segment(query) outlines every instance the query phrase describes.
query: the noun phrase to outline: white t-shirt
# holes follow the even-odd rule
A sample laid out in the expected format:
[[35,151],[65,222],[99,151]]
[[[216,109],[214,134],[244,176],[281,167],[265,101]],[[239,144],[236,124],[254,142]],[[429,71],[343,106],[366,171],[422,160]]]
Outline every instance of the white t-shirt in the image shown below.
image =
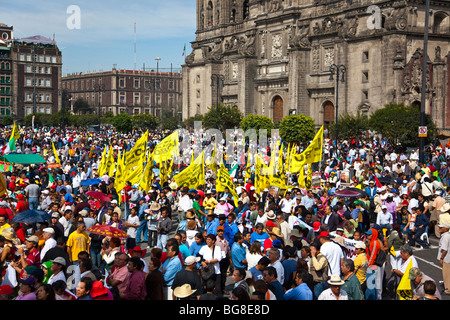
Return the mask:
[[199,253],[203,258],[205,260],[209,260],[218,259],[218,262],[214,263],[215,274],[220,274],[220,267],[219,263],[222,258],[222,252],[220,247],[216,246],[215,245],[214,254],[214,258],[213,255],[213,250],[212,250],[206,245],[200,249]]
[[341,275],[340,263],[342,258],[344,258],[343,253],[341,247],[337,244],[331,241],[327,241],[329,242],[326,242],[321,246],[320,251],[327,259],[329,264],[328,274],[329,276],[334,275]]
[[42,263],[42,260],[44,257],[47,251],[52,248],[56,247],[57,244],[55,239],[53,238],[48,238],[50,239],[46,240],[43,249],[41,251],[40,255],[41,261]]
[[[137,234],[137,228],[135,227],[129,227],[131,226],[127,227],[127,235],[131,238],[136,238]],[[140,223],[138,215],[132,216],[130,215],[127,220],[128,223],[135,225],[140,225]]]

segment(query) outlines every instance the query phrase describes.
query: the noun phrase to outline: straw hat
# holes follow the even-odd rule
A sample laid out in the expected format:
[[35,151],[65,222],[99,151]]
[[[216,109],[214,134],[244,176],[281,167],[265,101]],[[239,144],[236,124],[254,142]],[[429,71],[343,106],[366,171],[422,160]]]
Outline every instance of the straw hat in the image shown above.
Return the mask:
[[339,285],[339,286],[344,284],[345,283],[341,278],[339,275],[331,275],[329,280],[328,281],[327,280],[328,284],[333,285]]
[[16,233],[13,228],[10,228],[3,230],[1,234],[3,235],[6,240],[10,241],[14,244],[16,245],[20,245],[21,243],[20,239],[18,238]]
[[267,231],[270,233],[268,234],[273,234],[280,238],[284,237],[283,236],[282,232],[281,232],[280,228],[276,227],[273,227],[271,231]]
[[178,287],[174,289],[173,294],[178,298],[184,298],[188,297],[198,290],[196,289],[192,289],[190,285],[191,284],[185,284],[183,285]]

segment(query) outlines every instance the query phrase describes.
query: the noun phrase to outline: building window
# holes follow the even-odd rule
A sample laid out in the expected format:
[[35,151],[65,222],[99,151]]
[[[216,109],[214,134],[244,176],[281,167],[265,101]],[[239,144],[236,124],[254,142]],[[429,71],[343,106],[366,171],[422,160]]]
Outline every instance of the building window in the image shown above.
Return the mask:
[[46,79],[45,82],[45,86],[47,87],[51,87],[51,83],[49,79]]
[[39,62],[44,62],[44,57],[45,56],[41,55],[39,57]]
[[57,63],[57,58],[53,56],[52,59],[52,63]]
[[31,56],[32,55],[28,54],[26,56],[26,61],[31,62],[32,60]]
[[30,65],[26,65],[25,70],[26,73],[31,73],[32,71],[32,67]]
[[140,84],[140,83],[139,79],[135,79],[134,82],[134,88],[137,89],[139,88]]
[[197,75],[196,78],[196,83],[200,83],[200,75]]
[[25,61],[25,55],[23,54],[19,54],[19,61]]
[[364,62],[368,62],[369,58],[369,52],[367,51],[363,51],[362,61]]
[[45,96],[45,100],[46,102],[50,102],[51,101],[50,96],[50,94],[46,94]]
[[368,71],[363,71],[362,74],[362,82],[364,83],[369,81],[369,75]]
[[199,98],[201,97],[200,90],[197,90],[196,93],[196,97]]
[[45,61],[46,63],[50,63],[51,61],[51,57],[49,56],[45,56]]
[[26,85],[27,86],[31,86],[32,84],[31,78],[26,78],[25,86]]
[[119,81],[119,87],[124,88],[125,86],[125,78],[120,78]]
[[364,100],[368,100],[368,90],[363,90],[362,93],[362,99]]
[[46,113],[49,114],[51,113],[51,108],[50,107],[46,107]]

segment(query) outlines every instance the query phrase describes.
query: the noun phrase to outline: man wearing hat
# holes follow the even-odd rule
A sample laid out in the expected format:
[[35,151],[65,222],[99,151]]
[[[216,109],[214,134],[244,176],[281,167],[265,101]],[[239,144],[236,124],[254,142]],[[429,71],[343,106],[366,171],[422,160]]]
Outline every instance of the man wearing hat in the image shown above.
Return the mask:
[[[435,280],[428,276],[424,274],[423,273],[419,268],[414,267],[409,270],[409,274],[408,277],[411,282],[411,288],[413,292],[413,300],[416,300],[425,296],[424,287],[424,283],[427,281],[431,281],[435,283],[436,284]],[[438,289],[436,288],[434,295],[437,299],[441,300],[441,295]]]
[[341,278],[339,275],[331,275],[329,280],[327,282],[330,286],[331,287],[325,290],[319,295],[318,300],[348,300],[348,296],[346,292],[343,290],[341,290],[342,285],[345,283]]
[[172,290],[175,290],[172,292],[174,301],[176,296],[175,293],[176,288],[183,286],[188,285],[196,292],[196,296],[200,295],[203,290],[202,281],[197,271],[197,264],[200,260],[200,257],[188,256],[184,261],[185,268],[181,270],[176,274],[171,286]]
[[205,228],[204,235],[212,234],[217,235],[217,227],[220,225],[219,220],[214,210],[209,210],[207,214],[207,221],[205,225]]
[[438,226],[439,230],[441,236],[439,242],[439,246],[437,259],[442,267],[442,273],[444,285],[444,289],[441,293],[444,295],[450,295],[450,256],[448,253],[450,250],[450,222],[440,222]]
[[332,241],[331,241],[329,233],[326,231],[322,231],[319,235],[318,239],[321,244],[320,251],[327,259],[329,264],[329,275],[339,275],[339,277],[341,273],[340,264],[342,259],[344,258],[342,249],[339,245]]
[[53,238],[55,234],[55,232],[53,228],[49,227],[43,229],[42,235],[45,242],[43,247],[40,253],[41,263],[43,262],[42,260],[49,249],[56,247],[57,244],[55,239]]
[[355,252],[356,256],[354,260],[355,273],[361,285],[363,292],[365,292],[366,285],[366,274],[368,266],[368,261],[366,251],[366,246],[364,242],[362,241],[358,241],[355,245]]
[[64,272],[65,268],[67,267],[66,264],[66,260],[62,257],[56,257],[56,258],[52,260],[52,263],[51,268],[52,274],[48,280],[48,284],[52,284],[57,281],[60,280],[66,282],[66,278]]
[[25,239],[25,247],[19,246],[17,251],[20,256],[19,260],[16,262],[11,262],[10,265],[20,274],[22,274],[22,270],[29,266],[34,266],[40,269],[40,252],[38,249],[39,238],[35,235],[33,235]]
[[144,259],[145,256],[147,251],[146,249],[142,249],[140,246],[136,246],[130,250],[129,253],[130,257],[138,257],[142,261],[144,266],[142,270],[145,274],[148,274],[148,267],[147,263]]

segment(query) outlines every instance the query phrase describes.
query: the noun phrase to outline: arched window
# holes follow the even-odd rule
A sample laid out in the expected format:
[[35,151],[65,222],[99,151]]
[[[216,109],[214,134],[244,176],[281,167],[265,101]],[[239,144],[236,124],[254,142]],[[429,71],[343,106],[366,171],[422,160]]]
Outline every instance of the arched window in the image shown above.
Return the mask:
[[212,26],[214,22],[214,16],[213,5],[212,1],[209,1],[208,4],[207,8],[208,14],[207,12],[208,22],[208,26]]
[[323,125],[324,123],[325,127],[328,127],[329,124],[335,121],[335,109],[333,103],[330,101],[326,101],[323,105]]
[[449,29],[449,18],[445,13],[439,12],[437,13],[435,13],[434,18],[433,29],[433,33],[443,34],[444,33],[448,33]]
[[249,16],[249,5],[248,0],[245,0],[243,3],[243,20],[246,20]]

